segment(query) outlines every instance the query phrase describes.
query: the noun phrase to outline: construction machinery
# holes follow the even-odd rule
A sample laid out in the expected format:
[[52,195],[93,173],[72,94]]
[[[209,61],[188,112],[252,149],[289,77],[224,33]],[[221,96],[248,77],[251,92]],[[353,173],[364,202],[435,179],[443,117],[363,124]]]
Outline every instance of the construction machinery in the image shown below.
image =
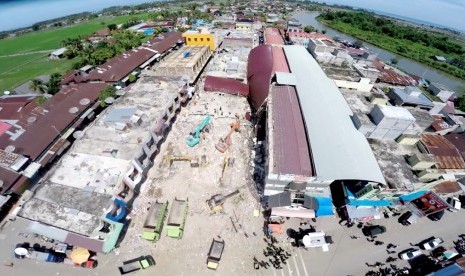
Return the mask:
[[240,116],[236,115],[236,121],[232,123],[231,123],[229,132],[225,138],[221,138],[219,142],[215,145],[215,147],[219,152],[223,153],[230,147],[231,143],[231,137],[234,132],[239,130],[240,124],[239,117]]
[[231,181],[232,177],[232,170],[229,168],[232,168],[234,166],[235,158],[227,156],[227,157],[224,158],[222,172],[219,182],[220,186],[223,186]]
[[183,235],[186,220],[188,211],[188,199],[183,200],[175,198],[171,206],[170,213],[168,217],[166,228],[167,236],[174,238],[181,239]]
[[142,238],[154,242],[160,239],[163,226],[167,214],[168,208],[168,200],[164,203],[160,203],[159,201],[154,202],[149,210],[147,217],[143,226]]
[[225,242],[221,240],[217,240],[213,239],[207,256],[207,267],[210,269],[216,270],[218,266],[222,256],[223,250],[224,252]]
[[224,196],[220,194],[216,194],[206,201],[207,205],[210,210],[212,214],[220,213],[223,212],[223,205],[227,199],[239,194],[239,190],[237,190],[233,192]]
[[183,155],[174,155],[168,154],[164,156],[163,163],[164,166],[170,168],[175,161],[186,161],[190,162],[190,166],[195,168],[196,167],[205,167],[207,164],[207,160],[206,155],[202,155],[199,157],[195,156]]
[[190,133],[189,137],[186,138],[186,142],[188,146],[193,147],[198,144],[201,140],[200,134],[208,127],[210,123],[211,117],[210,115],[207,115],[205,119],[198,125],[192,133]]

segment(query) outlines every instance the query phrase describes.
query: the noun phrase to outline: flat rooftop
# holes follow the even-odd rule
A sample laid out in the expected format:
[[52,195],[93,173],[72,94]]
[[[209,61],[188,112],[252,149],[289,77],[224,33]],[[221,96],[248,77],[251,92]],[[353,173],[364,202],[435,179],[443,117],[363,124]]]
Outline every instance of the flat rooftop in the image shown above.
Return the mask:
[[245,80],[247,79],[247,64],[248,56],[252,48],[243,47],[238,48],[230,49],[223,51],[213,57],[205,71],[207,75]]
[[404,157],[406,155],[412,154],[412,152],[416,152],[415,147],[408,147],[400,145],[394,141],[386,140],[369,139],[370,145],[388,185],[392,186],[393,188],[413,190],[413,184],[420,182],[416,176],[411,170],[410,167]]
[[[37,203],[44,201],[42,196],[36,194],[29,204],[32,208],[24,208],[21,214],[24,217],[29,218],[70,231],[86,235],[94,230],[97,217],[103,215],[103,209],[107,207],[110,199],[114,195],[138,150],[141,142],[148,140],[150,126],[163,114],[166,103],[172,101],[178,94],[179,89],[186,83],[179,77],[156,77],[143,75],[133,86],[126,88],[124,95],[119,98],[82,132],[82,137],[76,140],[65,156],[60,159],[54,169],[50,171],[44,183],[48,185],[43,193],[55,195],[47,197],[46,204],[42,205]],[[118,125],[108,120],[108,116],[118,110],[129,108],[134,109],[137,114],[142,118],[139,125],[124,126],[124,120]],[[93,194],[88,197],[82,196],[79,201],[72,201],[68,200],[69,195],[61,191],[71,190],[70,194]],[[63,211],[67,208],[74,210],[79,210],[78,215],[71,215],[63,216]],[[103,198],[102,200],[96,202],[96,198]],[[76,228],[75,224],[83,224]]]
[[184,46],[171,54],[161,62],[158,66],[159,68],[168,67],[194,67],[197,62],[202,56],[205,52],[209,50],[208,46]]

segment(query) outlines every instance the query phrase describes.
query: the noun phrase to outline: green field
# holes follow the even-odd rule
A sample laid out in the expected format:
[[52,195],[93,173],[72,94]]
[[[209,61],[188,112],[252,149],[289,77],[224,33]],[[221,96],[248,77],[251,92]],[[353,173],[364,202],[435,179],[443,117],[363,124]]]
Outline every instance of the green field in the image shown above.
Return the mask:
[[[120,24],[132,19],[148,19],[149,13],[144,14],[130,15],[108,18],[97,18],[81,24],[55,29],[32,32],[27,34],[12,38],[0,40],[0,91],[11,90],[17,86],[40,75],[55,73],[56,72],[63,73],[69,70],[74,61],[72,60],[52,61],[47,58],[47,53],[27,53],[48,50],[53,50],[61,47],[61,41],[69,37],[77,37],[81,35],[89,35],[98,30],[104,28],[110,24]],[[7,56],[13,54],[25,54],[17,56]]]

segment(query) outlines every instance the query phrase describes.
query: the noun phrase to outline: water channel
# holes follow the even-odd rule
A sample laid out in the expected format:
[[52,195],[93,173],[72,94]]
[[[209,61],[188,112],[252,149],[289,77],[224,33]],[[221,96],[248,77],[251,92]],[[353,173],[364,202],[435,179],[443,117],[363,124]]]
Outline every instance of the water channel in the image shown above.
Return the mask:
[[[456,92],[461,93],[465,88],[465,81],[438,70],[419,63],[407,58],[403,57],[382,49],[371,44],[364,42],[365,47],[378,54],[378,58],[386,62],[390,61],[394,56],[398,61],[396,67],[408,73],[420,76],[432,82],[440,83],[445,85]],[[311,12],[307,13],[297,13],[292,16],[301,22],[303,26],[311,25],[320,31],[322,30],[326,30],[326,34],[330,37],[338,37],[350,41],[356,40],[355,38],[346,34],[342,33],[322,24],[315,19],[319,14],[319,12]]]

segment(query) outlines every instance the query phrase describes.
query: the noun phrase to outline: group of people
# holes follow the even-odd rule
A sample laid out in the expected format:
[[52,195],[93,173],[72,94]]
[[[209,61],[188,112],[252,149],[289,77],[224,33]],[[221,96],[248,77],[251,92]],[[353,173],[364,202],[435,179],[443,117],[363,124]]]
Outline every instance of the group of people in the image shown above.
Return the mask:
[[287,264],[287,260],[291,255],[289,252],[285,251],[282,247],[276,246],[277,240],[271,236],[270,239],[264,238],[264,240],[267,244],[267,247],[263,251],[264,257],[270,257],[268,261],[260,261],[254,256],[254,269],[258,269],[261,267],[268,269],[271,263],[275,269],[282,269],[281,264]]

